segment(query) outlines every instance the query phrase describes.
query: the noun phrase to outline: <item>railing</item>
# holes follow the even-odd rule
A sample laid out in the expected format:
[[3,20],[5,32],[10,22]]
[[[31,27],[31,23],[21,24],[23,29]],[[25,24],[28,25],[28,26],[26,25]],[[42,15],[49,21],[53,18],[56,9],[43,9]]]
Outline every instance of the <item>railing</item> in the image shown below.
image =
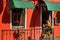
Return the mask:
[[2,30],[2,40],[50,40],[54,40],[54,35],[52,33],[52,37],[48,38],[42,38],[44,39],[41,38],[41,34],[42,34],[40,30],[42,29],[38,28],[33,28],[31,29],[25,29],[13,30]]

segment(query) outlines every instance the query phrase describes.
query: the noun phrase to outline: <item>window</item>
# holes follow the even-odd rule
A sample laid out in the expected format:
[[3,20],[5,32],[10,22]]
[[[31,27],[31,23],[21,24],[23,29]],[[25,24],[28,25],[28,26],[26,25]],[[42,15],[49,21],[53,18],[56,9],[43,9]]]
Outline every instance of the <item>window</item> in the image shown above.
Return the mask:
[[12,28],[25,28],[25,9],[19,8],[21,9],[16,8],[14,9],[12,9],[11,18],[11,22],[12,24],[11,23]]
[[57,24],[55,25],[60,24],[60,12],[58,12],[57,11],[56,16],[54,19],[54,24]]

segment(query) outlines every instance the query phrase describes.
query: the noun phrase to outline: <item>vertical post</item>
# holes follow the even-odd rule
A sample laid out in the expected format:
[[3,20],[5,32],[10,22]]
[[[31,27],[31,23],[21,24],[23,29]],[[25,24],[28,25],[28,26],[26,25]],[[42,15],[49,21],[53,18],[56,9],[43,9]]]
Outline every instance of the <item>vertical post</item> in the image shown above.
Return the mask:
[[7,40],[7,34],[8,36],[7,32],[9,31],[5,31],[6,33],[6,40]]
[[26,13],[25,9],[23,9],[22,20],[22,25],[23,27],[21,28],[25,28],[25,11]]
[[[40,19],[41,20],[40,22],[41,28],[40,26],[41,36],[42,36],[43,32],[42,29],[43,31],[42,26],[42,2],[40,5],[40,16],[41,14]],[[43,40],[42,37],[41,37],[41,40]]]
[[[25,34],[24,32],[24,40],[25,40]],[[24,30],[25,33],[26,31]]]
[[12,29],[12,10],[10,10],[10,29]]
[[52,11],[52,25],[53,31],[52,29],[53,36],[52,40],[54,40],[54,11]]
[[54,28],[54,11],[52,11],[52,28]]
[[32,40],[32,27],[30,30],[30,34],[31,40]]
[[19,28],[17,28],[17,30],[18,34],[17,32],[18,37],[17,35],[18,39],[19,40],[19,36],[20,38],[19,33]]
[[42,33],[42,3],[40,6],[39,4],[40,12],[40,27],[41,29],[40,29]]
[[4,37],[3,33],[3,29],[1,35],[2,33],[1,38],[1,40],[3,40],[3,35]]
[[11,31],[9,29],[9,40],[10,40],[11,35]]
[[34,40],[36,40],[35,37],[35,26],[34,29]]
[[27,21],[27,13],[28,9],[25,9],[25,27],[26,29]]

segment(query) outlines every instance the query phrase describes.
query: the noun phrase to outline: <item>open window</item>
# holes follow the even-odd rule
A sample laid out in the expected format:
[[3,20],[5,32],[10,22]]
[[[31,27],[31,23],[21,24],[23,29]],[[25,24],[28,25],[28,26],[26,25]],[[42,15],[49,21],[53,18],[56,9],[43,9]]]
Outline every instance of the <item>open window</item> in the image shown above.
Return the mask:
[[12,11],[11,14],[11,19],[10,17],[11,23],[11,27],[14,28],[25,28],[25,9],[19,8],[20,9],[16,8],[11,10]]
[[57,17],[54,18],[54,24],[56,25],[60,24],[60,12],[56,12],[56,15],[53,15]]

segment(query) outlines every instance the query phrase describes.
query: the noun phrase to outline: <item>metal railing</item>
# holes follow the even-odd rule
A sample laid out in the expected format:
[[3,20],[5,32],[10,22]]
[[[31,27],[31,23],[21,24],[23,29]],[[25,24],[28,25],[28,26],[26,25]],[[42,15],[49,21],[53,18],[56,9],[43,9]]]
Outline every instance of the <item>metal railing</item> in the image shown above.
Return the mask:
[[[3,40],[54,40],[54,34],[52,34],[52,37],[48,38],[41,38],[41,34],[42,34],[40,30],[42,29],[38,28],[32,28],[30,29],[25,29],[13,30],[2,30],[2,37],[1,35],[2,39]],[[52,29],[52,31],[53,31],[53,30]]]

